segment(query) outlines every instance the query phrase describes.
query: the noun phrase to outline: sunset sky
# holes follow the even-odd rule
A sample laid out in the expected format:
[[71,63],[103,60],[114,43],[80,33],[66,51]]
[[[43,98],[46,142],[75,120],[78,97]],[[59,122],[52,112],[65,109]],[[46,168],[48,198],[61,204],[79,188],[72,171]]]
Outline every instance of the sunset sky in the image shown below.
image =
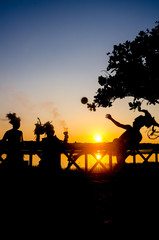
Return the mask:
[[[5,122],[5,115],[9,112],[16,112],[21,118],[21,129],[24,135],[24,140],[34,140],[34,125],[39,117],[44,124],[47,121],[52,121],[57,137],[63,140],[63,134],[64,128],[68,128],[70,138],[69,142],[93,142],[96,134],[102,135],[104,141],[111,141],[124,131],[116,127],[107,119],[105,119],[105,114],[110,113],[114,118],[122,123],[131,124],[133,119],[140,114],[129,110],[127,99],[116,101],[113,107],[108,109],[100,108],[95,112],[90,112],[85,105],[81,104],[80,99],[86,95],[91,103],[98,88],[98,76],[103,74],[108,64],[108,58],[106,53],[113,51],[113,45],[125,42],[127,40],[133,40],[140,31],[155,27],[155,21],[159,21],[159,0],[111,0],[56,0],[0,0],[0,138],[2,138],[5,131],[11,127],[7,120]],[[145,106],[159,122],[159,106],[153,106],[149,107]],[[146,134],[146,129],[143,129],[144,141],[148,141]]]

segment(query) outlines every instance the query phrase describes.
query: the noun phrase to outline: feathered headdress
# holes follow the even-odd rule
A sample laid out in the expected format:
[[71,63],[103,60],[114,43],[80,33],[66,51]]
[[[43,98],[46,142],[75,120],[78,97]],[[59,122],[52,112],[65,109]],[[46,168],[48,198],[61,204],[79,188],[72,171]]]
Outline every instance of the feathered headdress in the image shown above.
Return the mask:
[[47,121],[49,122],[47,122],[43,125],[44,127],[44,129],[46,134],[51,133],[49,134],[54,134],[55,130],[54,132],[54,126],[50,123],[52,122]]
[[8,122],[12,124],[12,125],[16,124],[20,124],[21,119],[15,115],[17,114],[15,113],[8,113],[7,115],[6,113],[6,118],[7,116],[8,120],[11,120]]

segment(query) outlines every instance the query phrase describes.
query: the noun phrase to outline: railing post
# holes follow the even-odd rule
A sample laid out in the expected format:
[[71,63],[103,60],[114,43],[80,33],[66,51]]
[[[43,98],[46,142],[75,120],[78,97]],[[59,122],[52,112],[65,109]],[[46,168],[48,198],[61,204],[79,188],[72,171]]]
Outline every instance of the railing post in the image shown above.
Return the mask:
[[33,156],[32,158],[33,154],[31,152],[29,155],[29,166],[32,167],[32,166]]
[[88,167],[88,157],[86,152],[85,154],[85,173],[87,173]]
[[158,163],[158,153],[159,152],[155,151],[155,162]]
[[109,169],[112,170],[112,154],[109,154]]
[[136,162],[136,154],[134,149],[133,151],[133,164],[137,163]]

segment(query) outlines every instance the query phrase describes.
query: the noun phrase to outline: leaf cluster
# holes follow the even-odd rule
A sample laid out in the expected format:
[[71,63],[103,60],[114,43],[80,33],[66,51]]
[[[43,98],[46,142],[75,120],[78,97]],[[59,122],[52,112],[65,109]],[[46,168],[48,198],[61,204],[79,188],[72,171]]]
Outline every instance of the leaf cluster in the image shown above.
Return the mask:
[[[98,76],[98,82],[100,86],[96,93],[94,97],[93,105],[97,107],[111,107],[113,103],[116,99],[121,99],[129,96],[133,97],[133,101],[130,105],[131,109],[135,109],[141,101],[146,100],[148,104],[154,104],[159,103],[159,88],[158,90],[159,82],[159,22],[156,22],[156,26],[151,31],[148,29],[145,31],[140,31],[138,35],[133,41],[126,41],[124,44],[114,45],[112,53],[106,53],[109,57],[108,65],[106,70],[107,76]],[[88,109],[89,107],[91,111],[91,104],[88,104]]]

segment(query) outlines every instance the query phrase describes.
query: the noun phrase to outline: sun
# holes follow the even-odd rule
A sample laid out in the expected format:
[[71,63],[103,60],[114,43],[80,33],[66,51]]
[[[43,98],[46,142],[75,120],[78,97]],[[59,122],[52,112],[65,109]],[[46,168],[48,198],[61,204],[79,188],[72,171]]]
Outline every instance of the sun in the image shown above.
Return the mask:
[[102,142],[102,136],[100,135],[95,135],[94,138],[95,141],[98,142]]
[[101,158],[101,154],[98,153],[97,155],[96,153],[96,157],[99,161]]

